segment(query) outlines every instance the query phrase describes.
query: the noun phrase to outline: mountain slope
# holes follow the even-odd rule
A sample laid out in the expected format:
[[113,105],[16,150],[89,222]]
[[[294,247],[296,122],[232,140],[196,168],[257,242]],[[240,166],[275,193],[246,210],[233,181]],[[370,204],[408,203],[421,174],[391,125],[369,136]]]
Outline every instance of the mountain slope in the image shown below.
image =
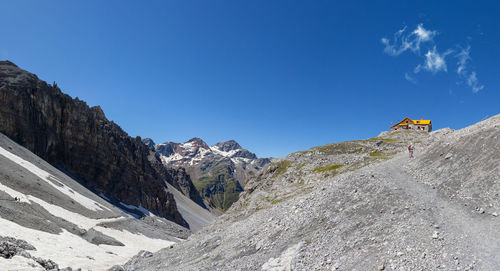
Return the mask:
[[[498,201],[500,177],[500,162],[498,140],[500,133],[500,114],[476,125],[458,131],[440,130],[430,133],[398,131],[386,132],[372,139],[331,144],[292,154],[281,160],[268,166],[246,184],[245,191],[227,213],[219,217],[217,221],[191,237],[188,241],[178,244],[174,250],[161,250],[150,257],[126,264],[126,270],[154,270],[161,267],[165,270],[418,270],[473,270],[496,270],[500,263],[500,226]],[[410,140],[416,143],[415,159],[409,159],[406,153],[406,146]],[[475,187],[470,196],[467,187]]]
[[[0,133],[0,270],[49,270],[57,264],[59,268],[67,267],[97,270],[104,270],[114,265],[123,263],[141,250],[157,250],[171,245],[188,236],[188,230],[168,220],[152,215],[140,206],[118,204],[122,209],[117,208],[106,200],[96,195],[62,172]],[[142,219],[135,218],[138,214],[142,214]],[[122,210],[131,211],[130,215]]]
[[218,143],[213,146],[209,146],[202,140],[198,138],[194,138],[184,143],[167,142],[162,144],[156,144],[150,139],[144,139],[143,142],[148,145],[154,147],[159,154],[164,165],[168,168],[185,168],[187,172],[191,177],[196,188],[209,203],[211,206],[223,211],[227,210],[233,202],[237,201],[239,193],[243,192],[243,187],[248,179],[264,166],[270,162],[270,159],[264,158],[258,159],[256,155],[241,147],[236,141],[232,140]]
[[153,151],[141,142],[140,138],[132,138],[112,121],[108,121],[100,107],[90,107],[78,98],[74,99],[62,93],[56,85],[49,85],[32,74],[21,69],[9,61],[0,61],[0,131],[54,166],[70,174],[92,191],[103,194],[111,200],[145,208],[156,214],[167,218],[179,224],[188,226],[177,209],[173,195],[169,193],[165,181],[180,189],[182,184],[192,185],[185,172],[163,167],[159,158]]
[[170,190],[174,196],[174,198],[176,201],[179,211],[190,226],[190,231],[197,232],[205,226],[213,222],[216,216],[207,209],[202,207],[181,192],[172,187],[168,185]]

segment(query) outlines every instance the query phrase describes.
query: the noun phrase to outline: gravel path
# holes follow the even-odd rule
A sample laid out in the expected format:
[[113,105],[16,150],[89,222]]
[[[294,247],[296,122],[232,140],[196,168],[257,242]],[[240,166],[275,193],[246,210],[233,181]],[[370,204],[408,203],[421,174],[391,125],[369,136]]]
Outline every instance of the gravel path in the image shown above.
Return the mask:
[[500,266],[500,222],[498,218],[489,216],[485,216],[479,213],[473,213],[458,200],[452,200],[441,194],[431,186],[420,182],[408,173],[400,170],[408,160],[405,153],[401,153],[387,163],[386,171],[383,171],[387,181],[393,182],[393,185],[416,200],[422,208],[434,211],[434,219],[436,219],[436,232],[446,232],[447,239],[451,239],[458,246],[469,249],[472,257],[478,259],[481,270],[497,270]]

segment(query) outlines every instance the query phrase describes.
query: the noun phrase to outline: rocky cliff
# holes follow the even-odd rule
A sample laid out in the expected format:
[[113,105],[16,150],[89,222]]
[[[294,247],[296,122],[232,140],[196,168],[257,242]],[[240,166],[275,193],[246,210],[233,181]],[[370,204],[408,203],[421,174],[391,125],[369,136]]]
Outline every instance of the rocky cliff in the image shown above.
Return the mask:
[[227,210],[238,198],[239,193],[243,192],[243,187],[248,179],[270,162],[269,158],[259,158],[253,153],[241,147],[236,141],[232,140],[218,143],[212,146],[207,145],[201,138],[195,138],[183,143],[168,142],[161,144],[154,144],[151,139],[143,139],[144,144],[154,145],[155,150],[159,153],[162,161],[167,168],[185,168],[187,173],[190,175],[197,190],[201,192],[202,196],[208,201],[209,205],[223,211]]
[[141,142],[141,138],[132,138],[115,123],[108,120],[99,106],[90,107],[83,101],[63,94],[56,84],[50,85],[36,77],[38,76],[21,69],[9,61],[0,61],[0,131],[21,145],[27,148],[51,164],[73,176],[88,188],[97,193],[101,193],[112,200],[136,206],[141,206],[159,215],[186,226],[186,223],[178,211],[173,195],[168,191],[165,182],[170,182],[175,186],[182,186],[181,183],[191,183],[188,177],[183,170],[166,169],[158,170],[161,162],[157,154]]

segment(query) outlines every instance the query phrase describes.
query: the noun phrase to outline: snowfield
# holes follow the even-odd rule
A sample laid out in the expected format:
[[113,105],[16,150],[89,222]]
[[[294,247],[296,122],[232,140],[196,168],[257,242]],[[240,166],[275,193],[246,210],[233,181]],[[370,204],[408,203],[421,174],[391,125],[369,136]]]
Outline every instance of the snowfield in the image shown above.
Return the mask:
[[[63,184],[53,176],[47,172],[41,169],[35,165],[8,151],[1,147],[0,148],[0,155],[2,155],[26,169],[33,173],[41,179],[45,181],[54,188],[58,190],[83,206],[88,209],[96,211],[98,210],[102,210],[103,207],[96,202],[90,199],[71,189]],[[58,185],[54,184],[55,181]]]
[[[7,220],[0,218],[0,226],[2,235],[24,240],[36,247],[37,251],[28,251],[33,256],[40,257],[46,259],[51,259],[60,265],[60,267],[77,267],[86,270],[105,270],[116,264],[123,264],[141,250],[156,251],[175,243],[170,241],[149,238],[143,235],[98,226],[94,228],[96,230],[114,238],[126,246],[95,245],[76,235],[70,233],[64,230],[59,234],[52,234],[27,228]],[[11,269],[18,269],[22,266],[21,270],[42,270],[35,266],[33,269],[29,269],[28,259],[21,257],[15,257],[8,260],[1,258],[2,268]]]
[[[4,136],[0,133],[0,237],[10,237],[23,240],[34,246],[37,250],[26,250],[31,256],[54,261],[61,268],[70,267],[85,270],[106,270],[115,265],[121,265],[142,250],[154,252],[180,241],[179,235],[169,235],[169,229],[175,229],[179,232],[176,224],[154,215],[141,206],[135,206],[122,203],[124,207],[142,212],[146,219],[137,219],[108,203],[110,199],[103,195],[95,195],[72,179]],[[9,259],[0,257],[0,270],[44,270],[44,268],[31,258],[16,255]],[[165,227],[161,228],[150,226],[147,221]],[[19,200],[15,201],[16,196]]]

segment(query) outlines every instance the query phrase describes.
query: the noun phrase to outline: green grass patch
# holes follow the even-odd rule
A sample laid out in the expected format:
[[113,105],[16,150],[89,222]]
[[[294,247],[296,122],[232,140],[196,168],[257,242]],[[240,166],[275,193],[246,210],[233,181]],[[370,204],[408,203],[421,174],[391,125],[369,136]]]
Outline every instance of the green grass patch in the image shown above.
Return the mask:
[[239,195],[243,190],[239,182],[228,173],[228,169],[224,167],[220,167],[212,170],[210,175],[205,176],[193,181],[193,183],[198,191],[209,201],[210,205],[224,212],[235,202],[239,199]]
[[334,164],[333,165],[321,166],[319,166],[313,169],[313,172],[319,173],[333,171],[337,170],[337,169],[342,167],[344,165]]
[[292,166],[293,162],[288,160],[284,160],[277,162],[277,164],[278,166],[274,174],[274,176],[278,176],[284,173]]
[[353,142],[343,142],[341,143],[333,143],[313,148],[310,150],[315,150],[322,154],[327,155],[353,154],[360,153],[368,152],[370,149],[369,147]]
[[380,159],[389,159],[398,152],[380,152],[374,151],[369,153],[371,158]]
[[373,152],[370,152],[370,156],[373,157],[379,157],[384,156],[384,153],[375,151],[371,151]]
[[389,159],[392,157],[384,156],[381,156],[377,157],[373,157],[376,159]]
[[274,205],[284,201],[286,198],[279,198],[281,199],[276,199],[272,201],[271,200],[271,204],[273,204]]

